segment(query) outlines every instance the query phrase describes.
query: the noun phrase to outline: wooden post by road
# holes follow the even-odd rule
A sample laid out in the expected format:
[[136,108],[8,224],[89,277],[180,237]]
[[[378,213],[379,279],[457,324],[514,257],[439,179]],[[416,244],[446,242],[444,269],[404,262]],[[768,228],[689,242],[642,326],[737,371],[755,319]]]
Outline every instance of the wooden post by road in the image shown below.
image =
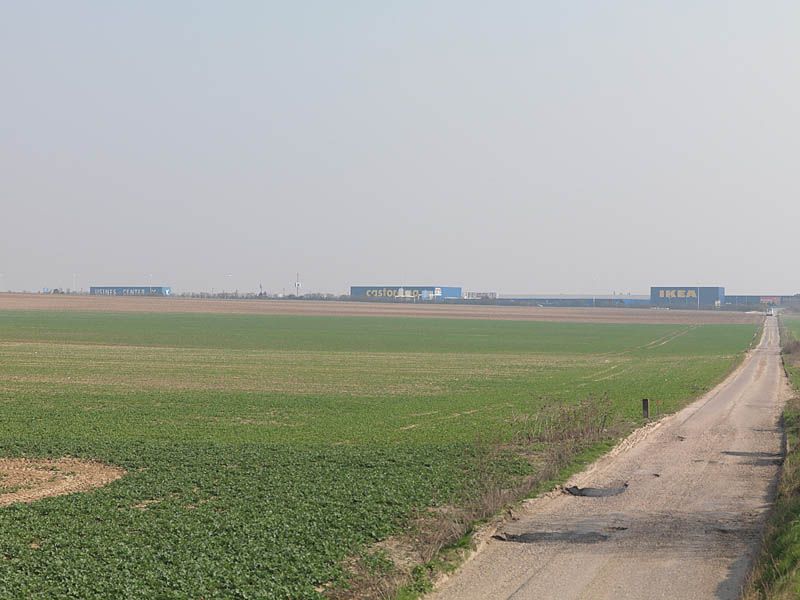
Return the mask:
[[645,398],[643,399],[642,400],[642,410],[643,418],[645,419],[649,419],[650,415],[649,399]]

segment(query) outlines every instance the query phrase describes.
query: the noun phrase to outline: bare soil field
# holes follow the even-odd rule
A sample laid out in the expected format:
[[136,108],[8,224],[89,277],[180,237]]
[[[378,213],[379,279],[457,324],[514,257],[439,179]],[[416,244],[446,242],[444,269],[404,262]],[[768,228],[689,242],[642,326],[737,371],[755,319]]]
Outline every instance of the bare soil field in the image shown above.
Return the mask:
[[0,458],[0,507],[20,502],[29,503],[48,497],[81,492],[106,485],[122,477],[126,471],[120,468],[93,461],[80,460],[72,458],[50,459]]
[[266,300],[214,300],[210,299],[77,296],[3,293],[0,297],[0,310],[54,310],[110,312],[207,313],[289,315],[413,317],[548,321],[561,322],[607,323],[699,324],[728,323],[759,323],[762,315],[737,312],[692,311],[612,308],[549,308],[522,306],[516,307],[481,305],[454,305],[320,301]]

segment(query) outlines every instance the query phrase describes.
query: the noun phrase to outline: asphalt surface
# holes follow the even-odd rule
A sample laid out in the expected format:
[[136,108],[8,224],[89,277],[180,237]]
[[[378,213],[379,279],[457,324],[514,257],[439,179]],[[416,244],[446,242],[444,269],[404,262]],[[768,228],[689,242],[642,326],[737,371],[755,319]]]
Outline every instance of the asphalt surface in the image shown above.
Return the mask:
[[470,561],[429,596],[437,600],[461,599],[737,599],[756,552],[784,452],[779,416],[789,390],[781,362],[777,319],[768,317],[761,342],[734,373],[710,393],[674,415],[634,433],[624,444],[567,483],[578,487],[607,489],[616,495],[593,497],[575,496],[558,491],[529,502],[513,521],[507,522]]

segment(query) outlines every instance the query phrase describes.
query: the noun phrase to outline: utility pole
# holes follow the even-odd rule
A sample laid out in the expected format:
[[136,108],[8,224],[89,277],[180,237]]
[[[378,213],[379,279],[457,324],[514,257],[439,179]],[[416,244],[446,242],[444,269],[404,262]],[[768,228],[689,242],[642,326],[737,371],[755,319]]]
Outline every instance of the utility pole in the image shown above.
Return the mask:
[[299,273],[300,272],[296,273],[296,283],[295,281],[296,296],[299,297],[300,295],[301,284],[300,280]]

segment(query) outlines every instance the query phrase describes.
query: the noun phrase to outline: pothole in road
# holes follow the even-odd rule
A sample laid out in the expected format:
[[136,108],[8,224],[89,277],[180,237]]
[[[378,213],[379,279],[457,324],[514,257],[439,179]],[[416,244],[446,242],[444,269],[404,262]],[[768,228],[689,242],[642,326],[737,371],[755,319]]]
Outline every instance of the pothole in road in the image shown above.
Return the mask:
[[592,497],[606,497],[618,495],[626,491],[628,484],[627,482],[619,486],[605,488],[589,487],[582,488],[577,486],[564,487],[565,493],[575,496]]
[[562,541],[580,543],[596,543],[608,540],[610,536],[606,534],[593,531],[589,532],[571,531],[565,531],[563,532],[532,532],[519,534],[505,533],[495,534],[492,538],[499,541],[531,544],[542,542],[555,542]]
[[784,459],[782,453],[766,452],[731,451],[723,451],[722,455],[744,458],[739,464],[762,467],[769,466],[782,466]]
[[590,518],[577,521],[561,521],[549,519],[545,522],[535,523],[529,523],[527,527],[521,528],[517,525],[511,525],[505,530],[498,531],[492,538],[497,541],[528,544],[564,543],[589,544],[605,542],[628,530],[630,525],[625,519],[625,515],[607,515],[601,518]]

